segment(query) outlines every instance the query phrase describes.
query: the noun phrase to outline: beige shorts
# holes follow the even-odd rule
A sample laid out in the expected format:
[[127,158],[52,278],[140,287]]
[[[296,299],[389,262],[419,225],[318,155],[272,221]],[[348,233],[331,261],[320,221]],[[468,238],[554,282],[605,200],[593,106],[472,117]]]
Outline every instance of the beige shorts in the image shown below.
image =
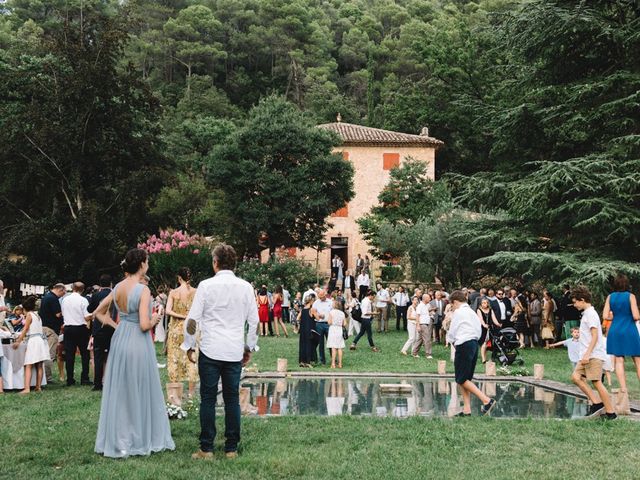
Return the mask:
[[591,358],[588,363],[589,364],[584,365],[579,362],[574,372],[584,377],[589,381],[601,381],[603,372],[603,366],[604,362],[602,360],[595,358]]

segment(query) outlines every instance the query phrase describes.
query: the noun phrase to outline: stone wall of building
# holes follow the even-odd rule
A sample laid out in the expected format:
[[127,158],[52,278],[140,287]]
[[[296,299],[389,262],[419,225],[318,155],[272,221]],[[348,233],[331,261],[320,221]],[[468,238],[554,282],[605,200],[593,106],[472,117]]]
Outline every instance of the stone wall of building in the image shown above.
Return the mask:
[[[378,195],[388,182],[390,174],[384,167],[385,159],[388,167],[394,161],[394,153],[398,155],[399,162],[403,163],[408,157],[428,163],[428,173],[430,178],[435,179],[435,149],[431,147],[413,147],[343,146],[336,150],[342,152],[345,160],[352,162],[354,166],[354,180],[355,196],[347,207],[347,216],[333,216],[329,218],[329,222],[334,225],[327,231],[326,242],[330,247],[332,237],[348,237],[348,268],[353,268],[356,256],[359,252],[363,256],[368,253],[368,246],[359,233],[358,226],[356,220],[368,212],[378,201]],[[331,249],[329,248],[319,253],[319,267],[322,272],[328,275],[330,270]],[[297,253],[298,257],[306,260],[315,265],[316,257],[316,251],[312,249],[305,249]]]

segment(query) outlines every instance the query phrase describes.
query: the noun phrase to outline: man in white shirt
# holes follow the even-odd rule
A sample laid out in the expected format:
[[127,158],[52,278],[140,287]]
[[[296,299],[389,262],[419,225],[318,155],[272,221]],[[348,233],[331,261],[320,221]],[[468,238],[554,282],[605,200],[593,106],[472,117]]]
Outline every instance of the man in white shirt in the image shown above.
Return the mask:
[[389,292],[382,283],[377,285],[378,288],[376,296],[376,308],[379,313],[379,324],[378,333],[384,332],[385,334],[388,330],[388,307],[391,302],[391,298]]
[[360,331],[353,341],[350,347],[350,350],[355,350],[358,342],[362,336],[366,333],[369,344],[371,348],[374,352],[379,352],[378,348],[374,345],[372,334],[372,326],[371,326],[373,311],[373,302],[375,295],[374,291],[369,290],[361,303],[361,310],[362,314],[360,322],[361,323],[361,327]]
[[6,313],[10,310],[6,307],[5,298],[5,292],[4,285],[2,280],[0,280],[0,324],[1,326],[5,319]]
[[309,294],[313,294],[315,296],[316,293],[315,290],[317,287],[317,285],[314,286],[310,286],[304,293],[302,297],[302,300],[303,304],[306,304],[307,297]]
[[326,364],[325,353],[325,340],[328,336],[329,327],[328,323],[328,315],[332,308],[333,304],[332,299],[327,297],[327,290],[318,288],[316,292],[317,298],[313,304],[310,313],[316,320],[316,330],[320,336],[318,347],[319,350],[318,355],[321,364]]
[[[185,331],[184,342],[181,348],[186,351],[190,361],[195,363],[194,352],[196,345],[196,333],[199,326],[200,336],[200,351],[198,359],[198,369],[201,383],[200,436],[200,449],[191,456],[195,459],[211,459],[216,432],[215,419],[215,409],[218,392],[218,381],[222,379],[222,392],[225,408],[225,454],[227,458],[237,458],[237,450],[240,439],[240,409],[239,396],[240,380],[242,367],[250,360],[251,352],[257,350],[257,336],[258,312],[253,288],[249,283],[235,276],[236,253],[232,246],[221,244],[215,247],[212,254],[215,276],[201,282],[198,287],[185,323]],[[245,343],[245,324],[247,328],[247,334]]]
[[[613,419],[617,417],[608,393],[602,381],[603,364],[607,357],[606,349],[603,339],[600,318],[591,303],[591,293],[585,286],[579,286],[571,290],[571,298],[574,306],[582,312],[579,335],[579,352],[580,360],[572,375],[572,380],[585,394],[592,403],[586,416],[600,416],[605,411],[603,418],[608,419]],[[591,382],[597,391],[597,393],[593,391],[587,383],[587,380]]]
[[396,306],[396,330],[400,330],[400,326],[402,325],[402,328],[405,332],[407,329],[407,313],[409,302],[409,298],[405,291],[404,287],[400,286],[397,291],[394,295],[392,299],[392,303]]
[[449,299],[453,313],[450,328],[447,334],[447,339],[455,348],[454,366],[455,370],[455,380],[461,388],[464,404],[463,411],[456,416],[471,416],[471,399],[469,395],[473,394],[482,402],[481,413],[486,416],[496,404],[495,400],[488,397],[472,382],[478,355],[478,341],[481,335],[481,326],[477,314],[473,312],[467,302],[466,295],[460,289],[451,293]]
[[282,314],[283,321],[291,323],[290,315],[291,297],[290,293],[287,289],[283,287]]
[[416,358],[420,358],[418,354],[422,345],[424,345],[427,359],[432,359],[432,338],[433,316],[433,310],[430,305],[431,297],[428,293],[422,294],[422,299],[416,309],[416,318],[418,325],[418,329],[416,332],[416,338],[413,347],[412,355]]
[[369,276],[366,272],[362,271],[358,276],[356,280],[356,284],[359,289],[359,302],[363,300],[370,288],[370,281]]
[[61,302],[61,310],[64,323],[64,333],[63,342],[65,350],[66,382],[67,386],[75,385],[74,372],[76,349],[79,349],[82,363],[81,380],[81,385],[93,385],[89,378],[89,372],[90,354],[87,348],[89,342],[90,334],[89,322],[93,316],[87,310],[89,303],[87,299],[82,296],[85,287],[82,282],[74,282],[72,293],[66,296]]

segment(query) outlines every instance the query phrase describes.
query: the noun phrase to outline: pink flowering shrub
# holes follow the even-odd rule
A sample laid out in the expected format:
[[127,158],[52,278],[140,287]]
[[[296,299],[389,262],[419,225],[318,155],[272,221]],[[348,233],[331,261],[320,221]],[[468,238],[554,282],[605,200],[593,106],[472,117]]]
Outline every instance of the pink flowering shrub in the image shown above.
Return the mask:
[[147,251],[149,255],[149,275],[151,279],[152,286],[167,285],[172,289],[177,285],[176,274],[181,267],[188,267],[192,273],[192,285],[197,286],[199,281],[213,275],[209,243],[206,239],[198,235],[191,235],[181,230],[161,229],[159,233],[148,236],[145,241],[138,243],[137,247]]

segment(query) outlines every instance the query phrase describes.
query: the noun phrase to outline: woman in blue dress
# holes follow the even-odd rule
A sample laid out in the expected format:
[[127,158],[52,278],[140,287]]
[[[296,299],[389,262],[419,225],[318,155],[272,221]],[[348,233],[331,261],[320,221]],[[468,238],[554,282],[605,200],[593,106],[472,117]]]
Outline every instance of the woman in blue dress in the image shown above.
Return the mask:
[[640,335],[637,324],[640,319],[640,314],[635,295],[629,292],[629,282],[627,276],[620,274],[614,279],[614,292],[607,297],[603,313],[603,319],[612,321],[607,337],[607,353],[615,356],[615,369],[622,393],[627,391],[626,378],[624,367],[624,358],[629,355],[634,361],[638,377],[640,380]]
[[[171,433],[158,371],[155,351],[150,332],[158,322],[158,318],[151,316],[151,297],[149,289],[140,283],[148,269],[147,252],[141,249],[131,249],[122,264],[126,278],[114,287],[112,293],[102,301],[95,314],[99,321],[116,329],[112,339],[106,370],[95,451],[107,457],[119,458],[134,455],[148,455],[152,452],[175,449]],[[120,322],[116,325],[108,314],[112,300],[118,311]]]

